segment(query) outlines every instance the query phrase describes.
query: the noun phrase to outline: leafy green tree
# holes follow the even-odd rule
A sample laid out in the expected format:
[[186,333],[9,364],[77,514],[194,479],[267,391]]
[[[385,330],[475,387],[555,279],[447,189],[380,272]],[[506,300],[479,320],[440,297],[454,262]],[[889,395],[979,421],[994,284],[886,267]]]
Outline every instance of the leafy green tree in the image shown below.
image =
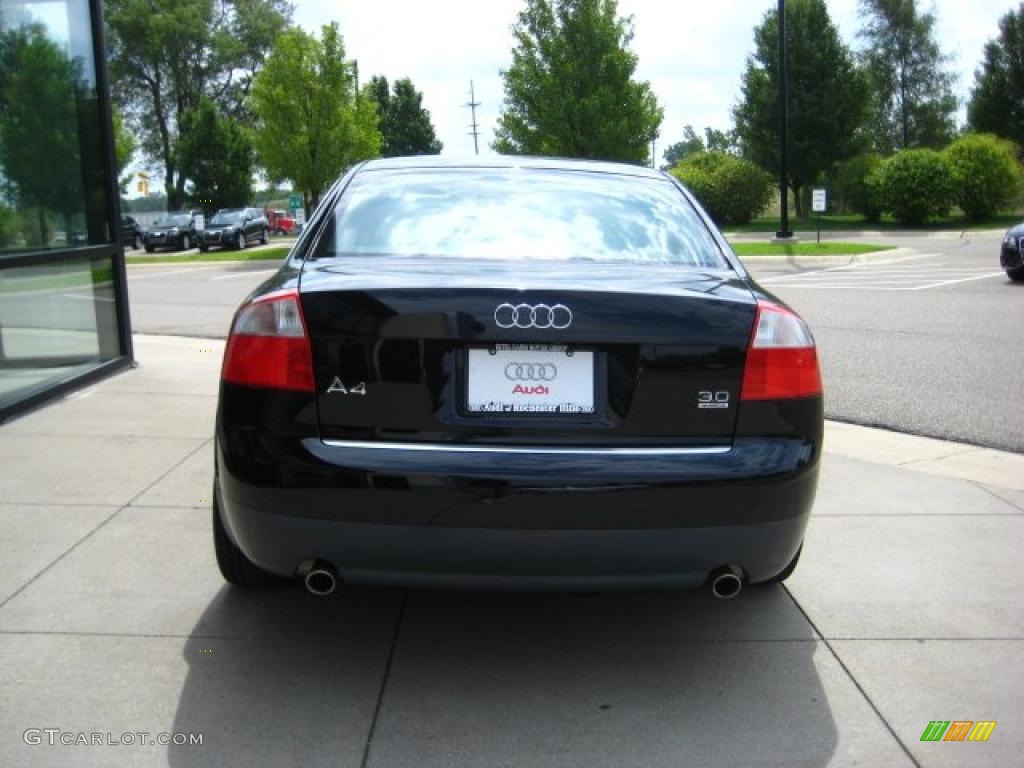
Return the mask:
[[66,52],[49,39],[43,25],[29,24],[11,28],[0,37],[0,172],[14,185],[20,210],[35,208],[37,226],[27,232],[30,245],[47,246],[52,235],[47,219],[48,211],[63,216],[65,232],[71,237],[72,216],[81,210],[83,199],[80,128],[78,103],[87,100],[87,87],[82,78],[80,60],[69,60]]
[[369,85],[369,92],[376,103],[380,130],[382,137],[380,152],[385,157],[439,154],[444,146],[436,137],[429,111],[422,106],[422,93],[416,90],[411,80],[407,78],[396,80],[390,90],[387,79],[382,76],[374,76]]
[[671,170],[672,174],[686,185],[706,209],[709,215],[720,225],[744,225],[767,207],[772,195],[771,177],[751,162],[723,152],[702,152],[689,155]]
[[947,68],[949,57],[943,54],[935,38],[935,15],[918,11],[916,0],[860,0],[860,11],[865,23],[859,35],[867,42],[863,57],[870,80],[873,100],[873,136],[876,150],[886,155],[896,150],[920,147],[940,148],[951,140],[956,130],[954,118],[958,105],[953,89],[955,77]]
[[381,135],[377,127],[377,113],[369,84],[361,95],[355,92],[352,66],[346,59],[343,40],[336,23],[323,26],[320,40],[298,28],[290,29],[280,35],[265,66],[257,75],[252,89],[251,106],[256,118],[254,136],[257,153],[272,183],[288,181],[303,192],[307,210],[316,205],[327,186],[348,166],[379,154]]
[[975,83],[968,106],[968,119],[972,130],[996,134],[1024,146],[1024,2],[1016,11],[1011,10],[1000,19],[998,36],[986,44],[982,64],[975,74]]
[[112,110],[112,116],[115,152],[115,160],[118,176],[118,180],[121,194],[125,194],[132,179],[133,174],[124,174],[125,170],[132,160],[136,149],[137,143],[133,134],[124,123],[121,111],[115,106]]
[[875,177],[883,208],[891,212],[901,225],[918,226],[933,218],[946,215],[953,201],[954,185],[951,169],[942,154],[934,150],[925,148],[901,151],[884,161]]
[[208,215],[221,208],[247,206],[252,195],[252,178],[255,157],[251,140],[237,122],[221,115],[212,100],[204,98],[196,109],[185,115],[180,130],[177,160],[182,173],[189,179],[188,200],[192,206],[201,208]]
[[666,171],[672,169],[689,156],[701,152],[706,152],[738,154],[739,150],[737,137],[734,131],[723,131],[705,126],[703,138],[699,136],[691,125],[685,125],[683,133],[683,140],[669,146],[665,151],[663,155],[665,162],[661,169]]
[[1009,205],[1020,194],[1022,177],[1015,144],[990,134],[966,134],[953,142],[943,153],[952,173],[955,200],[967,217],[973,220],[980,220],[998,213]]
[[164,185],[170,209],[178,209],[184,201],[187,179],[178,166],[178,142],[185,114],[199,107],[203,97],[212,99],[224,115],[246,119],[246,101],[255,72],[261,67],[274,40],[289,23],[292,9],[287,0],[106,0],[105,7],[112,80],[116,97],[141,140],[141,148],[148,158],[164,167]]
[[738,141],[738,137],[735,130],[723,131],[709,127],[705,127],[705,146],[708,152],[724,152],[730,154],[738,154],[740,150]]
[[4,204],[0,203],[0,248],[8,247],[17,243],[17,234],[22,224],[20,218],[16,212]]
[[629,48],[633,33],[631,19],[618,17],[617,0],[527,0],[526,8],[521,11],[513,31],[516,42],[510,67],[502,72],[505,96],[493,146],[500,153],[546,155],[614,160],[636,163],[649,163],[650,143],[657,137],[663,113],[648,83],[633,80],[638,58]]
[[[785,181],[795,195],[797,216],[804,215],[802,189],[816,181],[834,165],[856,154],[863,146],[862,129],[867,117],[869,95],[866,78],[855,62],[852,53],[842,42],[827,10],[824,0],[790,0],[787,4],[787,35],[790,102],[788,106],[789,178]],[[734,112],[736,130],[743,155],[765,169],[779,169],[779,113],[778,12],[772,9],[754,31],[755,47],[742,78],[742,97]]]
[[138,213],[149,212],[161,212],[169,210],[168,202],[166,196],[161,193],[157,193],[142,197],[133,198],[129,202],[130,207],[126,208],[122,202],[122,208],[127,211]]
[[669,146],[663,154],[664,164],[661,170],[669,170],[675,167],[690,155],[705,151],[706,147],[704,141],[695,131],[692,125],[687,124],[683,131],[683,139]]
[[[273,186],[260,190],[256,190],[251,197],[253,205],[258,205],[267,206],[272,203],[286,202],[293,192],[292,187],[283,187]],[[284,204],[276,207],[286,207]]]

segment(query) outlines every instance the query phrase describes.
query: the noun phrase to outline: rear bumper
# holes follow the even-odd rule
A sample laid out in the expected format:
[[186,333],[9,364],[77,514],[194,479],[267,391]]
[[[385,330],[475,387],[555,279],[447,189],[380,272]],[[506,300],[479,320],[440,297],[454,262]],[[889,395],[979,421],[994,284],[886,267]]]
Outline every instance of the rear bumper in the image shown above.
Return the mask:
[[174,236],[167,235],[157,236],[149,236],[143,238],[143,244],[156,248],[162,248],[166,247],[179,248],[183,245],[183,234]]
[[303,560],[320,559],[334,563],[344,581],[360,583],[524,589],[661,588],[699,586],[711,570],[727,563],[741,566],[752,583],[769,579],[782,570],[800,546],[816,489],[819,444],[794,438],[738,438],[731,448],[650,450],[477,449],[395,444],[324,443],[316,439],[260,440],[258,451],[224,451],[225,440],[218,438],[218,501],[228,534],[255,564],[282,575],[292,575]]

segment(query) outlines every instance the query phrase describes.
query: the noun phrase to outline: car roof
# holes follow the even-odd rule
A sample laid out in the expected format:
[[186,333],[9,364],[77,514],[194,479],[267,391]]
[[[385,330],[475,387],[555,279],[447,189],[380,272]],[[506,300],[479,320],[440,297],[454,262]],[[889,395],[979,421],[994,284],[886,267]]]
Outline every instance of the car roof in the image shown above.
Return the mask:
[[597,160],[505,155],[458,157],[449,157],[434,155],[424,155],[375,159],[367,161],[361,166],[360,171],[420,169],[506,169],[517,168],[585,172],[635,176],[658,179],[665,179],[665,174],[649,167],[624,163]]

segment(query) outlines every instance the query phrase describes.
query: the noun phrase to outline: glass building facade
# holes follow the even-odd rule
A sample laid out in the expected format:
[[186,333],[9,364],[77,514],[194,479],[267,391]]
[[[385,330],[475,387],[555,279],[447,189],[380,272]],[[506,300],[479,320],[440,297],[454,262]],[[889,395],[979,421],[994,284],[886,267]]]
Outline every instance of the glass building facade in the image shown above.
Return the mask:
[[132,355],[124,265],[119,228],[119,204],[100,0],[0,0],[0,420],[68,389],[89,382],[131,362]]

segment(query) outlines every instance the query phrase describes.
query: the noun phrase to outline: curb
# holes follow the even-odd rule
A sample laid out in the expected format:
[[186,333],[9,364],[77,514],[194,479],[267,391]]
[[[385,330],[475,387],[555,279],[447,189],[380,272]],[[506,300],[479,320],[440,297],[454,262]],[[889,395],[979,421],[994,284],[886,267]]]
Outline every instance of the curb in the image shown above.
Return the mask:
[[825,424],[824,454],[837,455],[924,473],[969,481],[1016,491],[1024,491],[1024,455],[962,443],[827,420]]
[[765,256],[738,256],[739,260],[745,265],[772,266],[788,266],[800,268],[816,268],[839,267],[862,263],[887,263],[893,261],[899,261],[921,255],[918,251],[908,248],[897,248],[852,255],[811,255],[807,256],[795,255]]
[[178,261],[155,261],[142,263],[138,262],[131,263],[127,263],[126,267],[130,269],[134,268],[159,267],[185,267],[231,265],[254,264],[280,264],[284,258],[254,259],[236,260],[197,260],[186,261],[182,260]]
[[[1007,229],[950,229],[942,230],[822,230],[821,234],[823,242],[828,240],[839,241],[858,238],[866,238],[886,240],[913,239],[961,239],[972,236],[1002,236]],[[761,242],[769,240],[774,234],[767,232],[735,232],[724,231],[723,235],[731,241],[744,242]],[[800,230],[793,233],[802,243],[817,238],[817,230]]]

